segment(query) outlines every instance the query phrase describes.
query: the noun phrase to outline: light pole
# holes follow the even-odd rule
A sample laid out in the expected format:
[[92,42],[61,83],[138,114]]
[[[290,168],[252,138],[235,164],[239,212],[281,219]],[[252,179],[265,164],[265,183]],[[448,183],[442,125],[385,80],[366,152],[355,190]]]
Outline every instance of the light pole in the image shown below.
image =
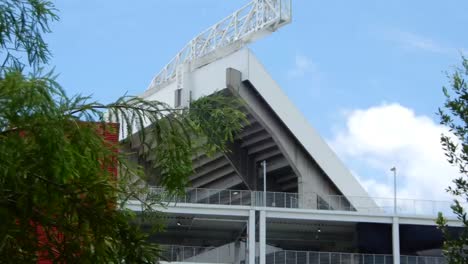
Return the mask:
[[395,166],[390,169],[390,171],[394,172],[393,173],[394,179],[394,215],[398,214],[397,213],[397,185],[396,178],[397,170]]
[[262,163],[263,171],[263,197],[264,207],[266,207],[266,161],[265,159]]

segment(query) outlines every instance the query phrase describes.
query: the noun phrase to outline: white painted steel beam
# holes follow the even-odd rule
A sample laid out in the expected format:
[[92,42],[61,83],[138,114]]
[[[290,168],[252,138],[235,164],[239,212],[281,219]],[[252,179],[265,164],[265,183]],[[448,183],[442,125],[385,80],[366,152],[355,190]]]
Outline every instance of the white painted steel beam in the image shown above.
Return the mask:
[[[401,224],[416,225],[426,225],[435,226],[436,224],[436,217],[430,217],[410,216],[398,216],[399,218],[399,223]],[[459,220],[455,219],[447,219],[447,225],[453,227],[462,227],[463,223]]]
[[[249,215],[250,206],[219,205],[197,204],[188,204],[178,203],[176,206],[173,202],[164,207],[160,206],[154,208],[155,211],[166,213],[184,214],[193,215],[202,215],[221,216],[244,217],[248,217]],[[126,208],[136,212],[141,212],[142,210],[141,203],[137,201],[130,201],[126,206]]]
[[[328,221],[353,222],[357,223],[361,222],[374,223],[380,223],[393,224],[393,216],[381,214],[366,214],[358,212],[335,211],[329,210],[294,209],[275,208],[267,207],[266,212],[268,218],[283,219],[290,219]],[[435,218],[422,216],[398,216],[399,222],[401,224],[417,225],[436,226]],[[448,223],[449,226],[457,227],[462,226],[462,222],[455,220],[449,220]],[[262,207],[258,207],[258,209],[265,209]]]
[[153,79],[147,90],[154,89],[159,89],[172,82],[177,78],[177,72],[181,65],[189,65],[193,69],[207,64],[213,61],[226,56],[238,50],[247,44],[254,41],[275,31],[283,25],[290,23],[291,19],[291,0],[252,0],[251,2],[201,33],[190,41]]
[[383,215],[366,215],[353,213],[329,211],[321,210],[300,210],[288,209],[286,210],[266,210],[266,214],[268,218],[282,219],[303,220],[333,221],[348,222],[358,222],[379,223],[383,223],[392,224],[392,217]]
[[[193,215],[194,214],[216,216],[249,217],[251,210],[265,210],[267,217],[277,219],[290,219],[328,221],[332,221],[353,222],[382,223],[393,224],[393,216],[381,214],[366,214],[358,212],[335,211],[329,210],[295,209],[288,208],[258,207],[235,205],[196,204],[180,203],[171,203],[164,207],[157,207],[155,210],[166,213],[183,214]],[[398,216],[400,224],[436,226],[435,218],[420,216]],[[137,201],[129,201],[125,207],[136,212],[141,212],[141,203]],[[459,220],[448,220],[448,226],[459,227],[463,225]]]
[[259,264],[266,264],[266,212],[263,210],[260,211],[259,224]]
[[255,252],[256,244],[255,225],[255,210],[251,210],[249,211],[248,228],[248,264],[255,264]]
[[393,264],[400,264],[400,245],[399,228],[399,224],[398,217],[393,217],[392,230],[392,242]]

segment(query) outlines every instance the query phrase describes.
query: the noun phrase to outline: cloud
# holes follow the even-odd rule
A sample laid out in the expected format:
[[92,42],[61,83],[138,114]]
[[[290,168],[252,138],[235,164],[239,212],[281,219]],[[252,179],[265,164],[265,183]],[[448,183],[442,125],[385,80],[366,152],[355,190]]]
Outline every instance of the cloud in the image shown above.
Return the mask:
[[286,70],[286,77],[289,81],[298,82],[297,87],[302,87],[300,95],[303,97],[304,95],[304,87],[308,88],[305,91],[307,96],[317,97],[321,96],[322,89],[327,86],[327,81],[326,74],[320,70],[316,63],[308,57],[304,55],[298,54],[294,57],[294,64],[290,68]]
[[346,125],[335,132],[333,139],[329,143],[350,168],[357,173],[358,179],[371,196],[378,197],[393,197],[393,175],[389,168],[397,166],[398,197],[405,198],[413,198],[435,200],[446,200],[451,199],[445,190],[451,183],[452,179],[458,176],[457,169],[449,165],[439,142],[440,134],[449,132],[446,128],[437,124],[429,117],[422,115],[416,115],[413,110],[396,103],[390,104],[385,103],[371,108],[348,111],[346,115]]
[[296,55],[295,60],[294,67],[289,70],[288,70],[287,74],[288,78],[292,79],[300,77],[304,77],[307,74],[315,74],[317,71],[317,66],[307,57],[303,55]]
[[431,38],[414,33],[405,31],[397,30],[391,30],[386,33],[388,38],[400,44],[403,48],[419,50],[433,53],[444,54],[453,53],[457,51],[457,49],[447,46]]
[[396,33],[398,37],[401,42],[409,47],[410,47],[426,51],[437,53],[445,53],[451,50],[438,43],[432,39],[427,38],[423,36],[408,32],[403,32],[401,31]]

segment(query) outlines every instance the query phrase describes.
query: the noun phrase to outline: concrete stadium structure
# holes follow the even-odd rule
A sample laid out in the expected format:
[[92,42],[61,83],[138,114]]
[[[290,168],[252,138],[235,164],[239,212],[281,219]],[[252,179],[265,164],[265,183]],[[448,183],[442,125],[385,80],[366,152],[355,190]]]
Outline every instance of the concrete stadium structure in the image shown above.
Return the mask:
[[[166,262],[290,264],[337,263],[444,263],[441,253],[442,237],[435,227],[434,219],[438,211],[449,212],[449,203],[443,202],[400,199],[396,201],[392,198],[371,198],[355,178],[287,97],[251,51],[241,46],[257,37],[253,32],[272,31],[291,20],[290,7],[284,8],[288,1],[270,0],[257,0],[254,15],[245,14],[246,20],[263,11],[260,24],[243,36],[239,34],[229,39],[225,37],[226,31],[220,31],[218,26],[212,27],[212,32],[204,35],[205,46],[196,44],[201,38],[194,39],[152,82],[150,86],[141,96],[145,98],[164,102],[175,107],[188,106],[192,100],[221,90],[244,101],[249,123],[230,146],[230,151],[209,156],[202,154],[193,157],[195,173],[190,177],[191,187],[185,195],[169,202],[166,208],[160,208],[165,214],[167,231],[151,239],[167,248]],[[279,17],[270,16],[260,4],[270,2],[271,13],[278,7]],[[205,49],[208,44],[221,46],[212,48],[210,52],[194,53],[195,48]],[[150,158],[140,161],[150,168],[155,164]],[[237,11],[229,24],[234,26],[240,18]],[[219,39],[218,44],[206,40],[221,33]],[[133,202],[128,205],[136,211],[140,210],[139,203]],[[455,218],[448,222],[453,227],[461,226]],[[165,191],[155,186],[152,191],[161,192]]]

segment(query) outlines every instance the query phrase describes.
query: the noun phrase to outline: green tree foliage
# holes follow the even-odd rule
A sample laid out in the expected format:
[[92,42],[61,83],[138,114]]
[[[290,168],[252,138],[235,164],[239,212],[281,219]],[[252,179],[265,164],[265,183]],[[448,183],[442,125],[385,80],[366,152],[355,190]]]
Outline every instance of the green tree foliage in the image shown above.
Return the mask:
[[445,134],[441,136],[441,142],[449,163],[457,167],[460,173],[459,177],[453,180],[454,185],[447,188],[447,192],[456,197],[454,203],[451,207],[452,211],[463,224],[463,231],[459,234],[451,234],[448,228],[446,219],[440,213],[437,220],[438,226],[443,232],[445,237],[444,248],[444,254],[450,264],[468,263],[468,227],[467,212],[462,206],[468,202],[468,99],[468,88],[466,80],[468,80],[468,60],[463,57],[462,67],[457,69],[449,76],[450,84],[450,88],[444,87],[443,92],[445,96],[445,102],[443,107],[439,109],[440,123],[448,127],[450,131],[450,135]]
[[[44,73],[39,70],[46,63],[50,53],[41,35],[49,31],[48,22],[57,19],[53,5],[46,0],[8,0],[0,2],[0,54],[5,58],[0,73],[0,220],[0,258],[3,263],[33,263],[43,256],[57,263],[155,263],[159,248],[147,241],[148,235],[140,230],[138,221],[154,220],[143,216],[154,216],[154,205],[159,205],[157,197],[148,194],[144,170],[121,149],[135,143],[140,144],[138,155],[151,155],[155,157],[160,171],[161,183],[172,195],[182,192],[192,171],[191,156],[199,150],[210,152],[225,151],[226,145],[241,129],[246,120],[239,101],[220,93],[194,101],[189,109],[174,109],[161,102],[144,100],[137,97],[125,96],[110,104],[102,104],[84,96],[68,96],[50,73]],[[117,145],[111,145],[102,138],[102,131],[117,132],[112,123],[120,123],[120,132],[131,136]],[[138,217],[125,207],[128,200],[138,200],[145,212]],[[110,170],[116,163],[119,170],[117,179]],[[24,73],[25,68],[31,69],[32,73]]]
[[[49,22],[59,20],[52,2],[40,0],[4,0],[0,2],[0,58],[2,62],[1,66],[3,69],[12,67],[21,68],[26,65],[36,67],[47,62],[50,56],[50,52],[43,38],[43,33],[50,33]],[[26,56],[26,60],[22,59],[22,56]]]

